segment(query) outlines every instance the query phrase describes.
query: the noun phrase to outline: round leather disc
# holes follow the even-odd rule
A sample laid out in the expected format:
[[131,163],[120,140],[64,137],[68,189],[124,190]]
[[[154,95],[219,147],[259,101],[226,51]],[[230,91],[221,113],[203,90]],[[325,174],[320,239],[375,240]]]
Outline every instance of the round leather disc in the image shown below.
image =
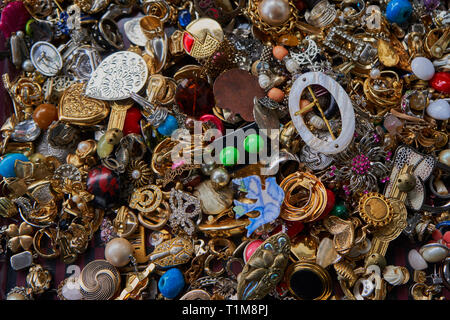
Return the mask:
[[265,92],[259,85],[257,77],[246,71],[241,69],[232,69],[221,74],[214,83],[213,90],[217,106],[220,108],[227,109],[236,114],[239,114],[245,121],[252,122],[254,121],[253,109],[254,105],[254,97],[261,98],[265,96]]

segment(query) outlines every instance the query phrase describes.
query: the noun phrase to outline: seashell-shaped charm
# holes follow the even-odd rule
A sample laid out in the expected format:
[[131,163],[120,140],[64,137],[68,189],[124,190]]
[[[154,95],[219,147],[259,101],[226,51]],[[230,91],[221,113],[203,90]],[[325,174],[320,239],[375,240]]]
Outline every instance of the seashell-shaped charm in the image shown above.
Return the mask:
[[130,98],[131,93],[136,93],[142,89],[146,82],[148,75],[148,69],[145,61],[142,57],[135,53],[126,51],[119,51],[107,57],[101,63],[93,73],[87,85],[85,93],[88,97],[97,99],[110,101],[119,100]]
[[383,278],[390,284],[394,286],[404,284],[406,278],[403,272],[401,267],[390,265],[388,267],[387,265],[383,271]]

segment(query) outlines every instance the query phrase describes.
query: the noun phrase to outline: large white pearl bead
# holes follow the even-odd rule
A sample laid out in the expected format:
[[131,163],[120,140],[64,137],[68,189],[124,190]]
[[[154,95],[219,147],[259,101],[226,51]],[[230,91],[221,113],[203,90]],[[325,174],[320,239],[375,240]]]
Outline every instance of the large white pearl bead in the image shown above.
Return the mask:
[[450,105],[447,101],[442,99],[438,99],[429,104],[426,111],[429,116],[437,120],[448,120],[450,117]]
[[450,166],[450,149],[445,149],[439,153],[439,157],[438,158],[440,162],[447,165],[448,166]]
[[258,11],[260,16],[263,21],[272,26],[279,26],[286,22],[290,17],[291,13],[290,12],[290,6],[288,0],[263,0],[258,6]]
[[285,64],[286,68],[290,73],[294,73],[298,70],[299,66],[297,62],[293,59],[288,59]]
[[417,57],[412,60],[411,65],[412,72],[420,79],[423,80],[429,80],[433,77],[435,73],[435,69],[433,64],[429,59],[422,57]]
[[424,260],[430,263],[436,263],[441,261],[446,258],[449,252],[449,250],[445,245],[441,245],[436,243],[432,244],[429,244],[422,247],[419,251],[419,253],[423,256]]
[[117,267],[122,267],[128,264],[130,260],[130,255],[132,254],[133,250],[131,243],[127,240],[123,238],[115,238],[107,243],[105,250],[105,258],[108,262]]
[[258,78],[258,82],[260,86],[262,89],[266,89],[270,86],[271,82],[271,81],[268,75],[264,74],[260,74]]

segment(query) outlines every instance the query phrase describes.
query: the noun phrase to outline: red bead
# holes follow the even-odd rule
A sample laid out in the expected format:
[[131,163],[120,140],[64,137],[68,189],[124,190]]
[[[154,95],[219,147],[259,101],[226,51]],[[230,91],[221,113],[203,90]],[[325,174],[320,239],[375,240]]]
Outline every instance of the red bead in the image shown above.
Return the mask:
[[131,108],[127,110],[127,113],[124,124],[123,131],[124,136],[130,134],[130,133],[141,134],[140,120],[142,119],[142,115],[139,109],[135,107],[131,107]]
[[440,238],[441,240],[443,236],[441,232],[439,231],[441,230],[435,229],[432,233],[432,239],[436,241],[440,240]]
[[448,72],[437,72],[430,81],[430,86],[434,88],[435,90],[446,93],[450,93],[450,73]]
[[178,85],[176,90],[175,99],[176,102],[182,111],[189,116],[198,117],[210,113],[215,103],[213,91],[211,87],[208,82],[202,79],[183,79]]
[[449,247],[450,249],[450,231],[446,231],[448,232],[445,232],[442,239],[445,244],[446,242],[447,247]]
[[189,53],[190,53],[194,44],[195,40],[188,32],[184,32],[183,37],[183,46],[185,50]]
[[304,229],[304,223],[303,223],[299,221],[287,221],[286,224],[287,230],[286,232],[289,237],[290,238],[292,239]]
[[331,190],[327,189],[326,188],[327,194],[327,204],[322,214],[319,218],[318,220],[320,220],[326,218],[333,208],[335,204],[335,196],[333,192]]

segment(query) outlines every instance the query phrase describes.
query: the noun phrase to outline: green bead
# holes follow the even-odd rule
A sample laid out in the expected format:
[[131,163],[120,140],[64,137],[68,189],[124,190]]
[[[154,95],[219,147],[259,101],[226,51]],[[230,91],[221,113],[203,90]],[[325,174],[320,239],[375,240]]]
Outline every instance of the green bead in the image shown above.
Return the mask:
[[221,150],[220,155],[220,160],[222,164],[226,166],[230,166],[236,164],[239,158],[239,152],[237,148],[230,146]]
[[256,134],[252,134],[248,136],[247,136],[244,141],[244,146],[245,150],[249,153],[258,153],[264,146],[264,141],[262,137],[260,135]]
[[112,152],[114,148],[114,145],[107,142],[104,134],[99,140],[97,144],[97,153],[101,160],[102,159],[108,157]]
[[330,215],[333,215],[338,217],[344,219],[348,217],[348,214],[346,206],[342,203],[339,203],[335,205],[330,213]]

